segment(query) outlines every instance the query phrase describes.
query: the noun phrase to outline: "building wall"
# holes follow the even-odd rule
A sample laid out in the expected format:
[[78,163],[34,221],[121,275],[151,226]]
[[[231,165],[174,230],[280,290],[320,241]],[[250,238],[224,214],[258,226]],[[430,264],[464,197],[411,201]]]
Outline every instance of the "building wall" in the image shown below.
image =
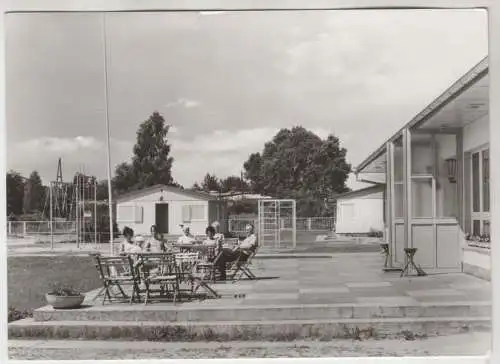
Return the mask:
[[378,192],[371,195],[359,197],[351,199],[340,199],[337,203],[337,213],[336,232],[340,234],[348,234],[352,233],[361,234],[370,232],[371,230],[384,231],[383,211],[384,207],[383,192]]
[[[163,193],[159,192],[154,193],[121,203],[117,203],[117,223],[120,231],[126,226],[130,227],[134,230],[135,234],[149,234],[151,225],[155,224],[156,220],[155,215],[155,207],[157,203],[168,203],[169,207],[169,234],[176,235],[181,234],[181,230],[179,225],[183,223],[183,206],[191,205],[200,205],[204,206],[205,212],[205,218],[200,220],[194,221],[186,225],[190,226],[191,232],[195,235],[204,234],[209,220],[208,201],[204,200],[199,200],[194,197],[168,191],[164,191]],[[135,207],[138,211],[142,210],[142,218],[135,221],[123,221],[123,217],[120,216],[120,206],[124,206]],[[159,201],[161,196],[163,196],[163,201]]]
[[486,115],[472,123],[466,126],[463,131],[464,151],[466,152],[471,150],[482,146],[489,142],[489,115]]
[[491,261],[490,252],[488,249],[471,247],[465,247],[463,250],[463,258],[462,267],[464,273],[470,274],[483,279],[490,280],[491,278]]

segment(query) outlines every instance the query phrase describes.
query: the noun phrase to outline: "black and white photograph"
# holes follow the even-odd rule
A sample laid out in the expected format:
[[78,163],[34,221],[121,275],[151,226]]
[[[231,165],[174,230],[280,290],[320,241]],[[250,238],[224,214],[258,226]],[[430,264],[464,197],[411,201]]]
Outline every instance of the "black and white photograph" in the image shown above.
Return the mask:
[[490,87],[487,10],[374,9],[370,10],[181,11],[105,12],[12,12],[5,14],[6,198],[8,333],[8,355],[13,360],[191,359],[482,356],[490,352],[492,324],[490,142]]

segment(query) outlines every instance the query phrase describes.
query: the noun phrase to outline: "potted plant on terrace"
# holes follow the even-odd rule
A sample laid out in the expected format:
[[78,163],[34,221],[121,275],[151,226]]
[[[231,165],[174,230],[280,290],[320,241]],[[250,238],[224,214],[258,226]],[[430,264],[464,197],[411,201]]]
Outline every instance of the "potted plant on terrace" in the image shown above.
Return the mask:
[[85,299],[85,295],[81,293],[73,288],[69,286],[57,285],[53,285],[49,292],[45,295],[47,303],[55,309],[64,309],[79,308]]

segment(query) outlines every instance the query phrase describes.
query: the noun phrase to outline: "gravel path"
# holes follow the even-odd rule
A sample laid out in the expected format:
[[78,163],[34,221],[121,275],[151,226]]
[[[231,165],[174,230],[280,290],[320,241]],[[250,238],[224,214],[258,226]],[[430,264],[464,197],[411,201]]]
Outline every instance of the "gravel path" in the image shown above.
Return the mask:
[[410,341],[392,340],[370,340],[362,341],[338,340],[331,342],[305,341],[299,341],[291,343],[263,342],[198,343],[177,343],[98,341],[43,341],[13,340],[9,341],[9,359],[26,360],[56,360],[63,359],[68,360],[143,359],[189,359],[255,357],[259,358],[270,357],[330,357],[397,356],[438,356],[449,355],[453,356],[484,355],[490,350],[490,333],[469,333],[463,334]]

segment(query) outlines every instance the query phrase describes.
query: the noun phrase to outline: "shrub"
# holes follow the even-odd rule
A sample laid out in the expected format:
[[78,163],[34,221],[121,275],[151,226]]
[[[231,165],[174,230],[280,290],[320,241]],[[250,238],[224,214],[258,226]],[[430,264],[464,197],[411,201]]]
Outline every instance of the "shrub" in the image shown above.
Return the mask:
[[370,230],[369,234],[368,232],[368,237],[382,238],[383,236],[383,232],[379,230],[371,229]]
[[27,310],[22,311],[17,309],[13,307],[9,307],[8,314],[8,322],[19,320],[33,316],[33,314],[31,311]]

